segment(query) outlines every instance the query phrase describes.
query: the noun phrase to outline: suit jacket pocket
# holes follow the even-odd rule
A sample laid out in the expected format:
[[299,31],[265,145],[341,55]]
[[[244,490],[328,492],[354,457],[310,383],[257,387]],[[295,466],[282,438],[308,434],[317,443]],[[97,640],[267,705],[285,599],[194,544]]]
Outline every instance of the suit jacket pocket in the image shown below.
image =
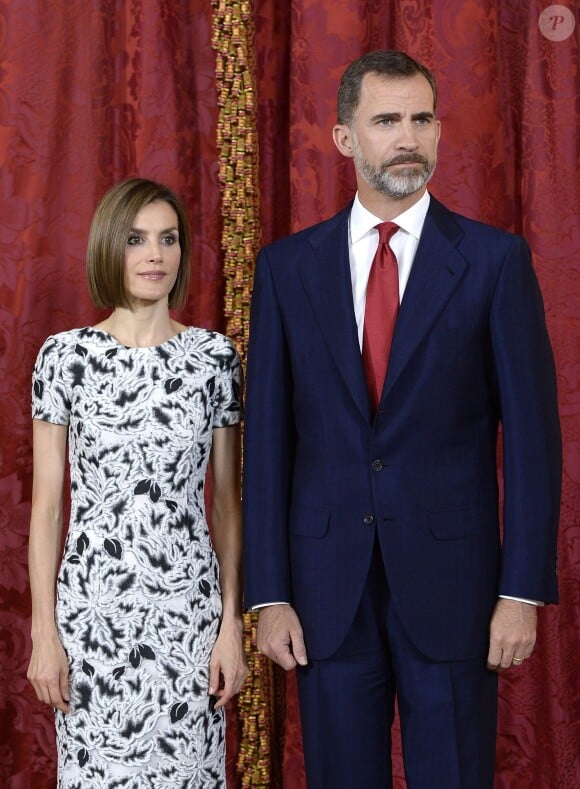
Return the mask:
[[314,538],[324,538],[329,530],[330,516],[329,512],[302,506],[296,506],[291,509],[289,530],[292,536],[298,536]]
[[451,540],[462,539],[479,536],[493,525],[493,513],[488,509],[476,505],[453,508],[432,509],[427,512],[431,534],[438,540]]

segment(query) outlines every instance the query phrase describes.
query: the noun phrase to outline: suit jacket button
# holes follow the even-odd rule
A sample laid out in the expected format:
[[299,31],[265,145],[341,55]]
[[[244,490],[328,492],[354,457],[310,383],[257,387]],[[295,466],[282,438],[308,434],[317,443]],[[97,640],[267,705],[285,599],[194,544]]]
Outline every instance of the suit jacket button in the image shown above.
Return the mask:
[[379,459],[375,459],[372,463],[371,466],[373,470],[378,472],[382,470],[384,466],[383,462]]
[[374,516],[370,514],[369,514],[365,516],[363,520],[364,524],[369,525],[373,524],[375,519],[374,520]]

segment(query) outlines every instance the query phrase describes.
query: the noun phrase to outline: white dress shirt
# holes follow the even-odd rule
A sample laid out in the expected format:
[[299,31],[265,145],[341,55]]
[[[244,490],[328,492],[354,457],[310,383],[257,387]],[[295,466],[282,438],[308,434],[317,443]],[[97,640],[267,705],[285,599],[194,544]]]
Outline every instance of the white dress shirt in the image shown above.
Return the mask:
[[[379,243],[379,234],[376,228],[383,220],[369,212],[361,203],[356,193],[349,221],[349,252],[351,279],[355,317],[358,329],[359,345],[362,351],[362,342],[367,284],[371,266]],[[430,195],[426,191],[418,202],[392,220],[400,227],[390,239],[390,246],[397,259],[399,279],[399,302],[403,297],[419,242],[430,201]]]

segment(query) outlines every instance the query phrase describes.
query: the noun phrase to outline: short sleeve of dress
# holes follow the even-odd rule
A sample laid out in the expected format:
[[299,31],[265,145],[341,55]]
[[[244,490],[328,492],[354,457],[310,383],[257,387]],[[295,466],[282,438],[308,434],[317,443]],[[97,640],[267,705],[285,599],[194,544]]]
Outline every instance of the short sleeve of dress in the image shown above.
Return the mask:
[[67,425],[69,421],[71,404],[68,390],[64,380],[63,367],[66,351],[66,346],[58,337],[49,336],[38,353],[32,380],[32,418],[60,425]]
[[242,372],[240,358],[232,342],[224,337],[224,346],[217,355],[216,359],[219,365],[219,370],[215,380],[215,387],[213,395],[213,421],[212,426],[215,428],[224,427],[236,424],[242,420]]

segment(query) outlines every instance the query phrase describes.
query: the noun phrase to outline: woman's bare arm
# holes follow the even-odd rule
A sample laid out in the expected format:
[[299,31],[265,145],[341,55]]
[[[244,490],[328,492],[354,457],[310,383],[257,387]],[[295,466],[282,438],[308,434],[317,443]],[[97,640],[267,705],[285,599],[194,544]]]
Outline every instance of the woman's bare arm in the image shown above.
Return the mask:
[[29,545],[29,570],[32,605],[32,652],[27,675],[34,688],[39,699],[66,712],[68,708],[68,667],[66,655],[58,637],[55,622],[55,581],[60,559],[62,532],[62,493],[64,476],[67,438],[67,427],[33,419],[33,485]]

